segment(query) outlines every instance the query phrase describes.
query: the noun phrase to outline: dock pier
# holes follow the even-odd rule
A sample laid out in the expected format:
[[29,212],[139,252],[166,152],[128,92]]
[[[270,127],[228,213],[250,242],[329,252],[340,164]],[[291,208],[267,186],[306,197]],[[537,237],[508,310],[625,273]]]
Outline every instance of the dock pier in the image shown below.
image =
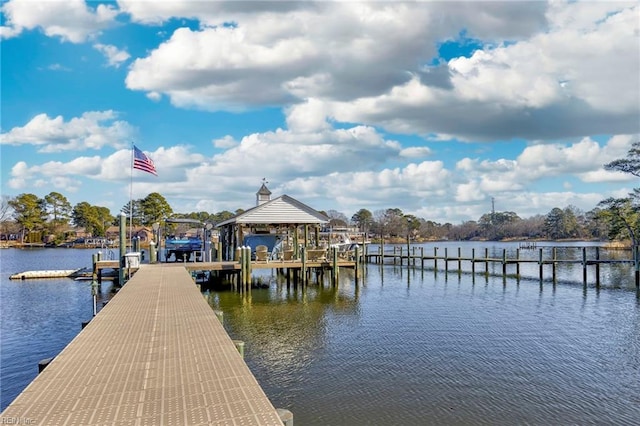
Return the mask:
[[217,424],[274,425],[293,424],[288,411],[275,409],[244,361],[235,344],[226,332],[215,313],[198,290],[188,270],[181,264],[146,264],[140,266],[135,274],[114,297],[46,367],[0,415],[4,419],[19,419],[45,425],[81,425],[85,426],[111,424],[150,425],[174,424],[193,425]]
[[583,284],[587,283],[587,271],[589,266],[593,266],[595,270],[595,282],[598,288],[601,283],[600,270],[602,265],[613,264],[629,264],[633,266],[635,273],[635,286],[640,291],[640,247],[633,248],[631,258],[618,260],[602,259],[600,255],[600,247],[594,247],[595,252],[592,258],[587,258],[587,247],[575,247],[581,251],[580,259],[564,259],[558,258],[557,247],[551,247],[551,255],[545,258],[543,248],[538,248],[537,258],[521,258],[521,248],[515,249],[515,257],[509,258],[506,249],[502,249],[501,255],[490,257],[488,248],[484,248],[483,254],[478,256],[475,249],[471,250],[471,256],[462,256],[461,248],[457,248],[457,254],[450,254],[447,246],[441,253],[438,247],[434,247],[432,254],[425,253],[424,247],[394,246],[390,250],[386,250],[382,244],[376,253],[368,253],[364,256],[367,262],[381,264],[387,261],[396,264],[416,267],[416,263],[420,261],[420,268],[425,270],[425,262],[432,262],[433,270],[438,270],[438,264],[442,261],[445,272],[449,272],[449,263],[455,262],[459,273],[463,272],[462,265],[463,261],[470,264],[472,274],[476,274],[477,270],[476,265],[483,265],[484,273],[489,274],[489,264],[500,264],[503,276],[508,276],[508,265],[515,265],[515,275],[520,278],[520,265],[525,264],[537,264],[540,282],[544,280],[544,266],[551,266],[551,278],[555,283],[557,276],[557,266],[561,264],[573,264],[582,266]]

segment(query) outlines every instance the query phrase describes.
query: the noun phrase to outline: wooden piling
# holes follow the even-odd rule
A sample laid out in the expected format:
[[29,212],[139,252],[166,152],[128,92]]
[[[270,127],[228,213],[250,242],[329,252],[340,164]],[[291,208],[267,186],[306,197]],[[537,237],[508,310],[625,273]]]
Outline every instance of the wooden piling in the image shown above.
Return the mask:
[[[302,280],[302,285],[306,285],[307,283],[307,253],[306,246],[303,246],[301,250],[301,258],[302,264],[301,268]],[[306,233],[306,227],[305,225],[305,235]]]
[[507,273],[506,267],[507,269],[506,254],[506,249],[503,249],[502,258],[502,273],[503,277],[506,277],[506,271]]
[[448,272],[448,249],[446,246],[445,249],[444,259],[445,265],[445,272]]
[[333,285],[338,285],[338,248],[334,247],[331,249],[333,253],[332,252],[331,278],[333,282]]
[[438,248],[436,247],[434,247],[434,270],[437,270],[438,266],[438,261],[437,254]]
[[487,274],[489,273],[488,264],[489,264],[488,259],[489,261],[488,252],[488,248],[485,247],[484,251],[485,265],[485,273]]
[[358,284],[359,266],[359,264],[361,260],[360,258],[359,247],[360,246],[356,245],[354,250],[355,262],[354,271],[355,277],[355,281],[356,285]]
[[582,257],[583,277],[583,284],[586,285],[587,283],[587,264],[586,251],[586,247],[582,247]]
[[634,257],[633,255],[634,262],[636,266],[636,288],[640,293],[640,245],[636,246],[635,246],[633,251],[635,252]]
[[[539,250],[539,262],[538,260],[539,266],[539,279],[542,283],[543,279],[543,250],[541,247]],[[554,263],[554,272],[555,270],[555,261]]]
[[472,248],[471,262],[471,266],[472,274],[475,275],[475,248]]
[[552,281],[555,283],[557,280],[557,274],[556,270],[557,266],[557,248],[553,246],[552,251],[552,259],[551,263],[552,267]]
[[596,246],[595,249],[596,249],[595,254],[596,264],[595,262],[596,287],[600,287],[600,247]]

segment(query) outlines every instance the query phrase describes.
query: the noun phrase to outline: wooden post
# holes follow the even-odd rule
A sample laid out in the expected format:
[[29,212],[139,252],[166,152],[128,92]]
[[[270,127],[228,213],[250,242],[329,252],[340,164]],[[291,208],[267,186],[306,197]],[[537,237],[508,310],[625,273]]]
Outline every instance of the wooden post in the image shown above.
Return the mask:
[[461,262],[461,248],[459,247],[457,248],[458,260],[458,271],[460,272],[462,271]]
[[421,266],[421,269],[425,270],[424,269],[424,247],[420,247]]
[[126,239],[126,216],[124,212],[121,212],[119,219],[119,275],[118,277],[119,281],[119,285],[122,286],[125,284],[125,269]]
[[552,250],[553,261],[552,264],[552,279],[554,283],[557,281],[556,269],[557,267],[557,247],[553,247]]
[[539,266],[539,278],[542,283],[543,277],[543,251],[541,247],[539,250],[539,262],[538,260]]
[[252,273],[251,252],[251,247],[247,246],[246,248],[247,276],[247,287],[250,291],[251,288],[252,278]]
[[434,247],[434,270],[437,270],[438,266],[438,262],[437,255],[438,248],[436,247]]
[[502,269],[503,277],[506,277],[506,264],[507,266],[506,259],[506,249],[503,249],[502,260]]
[[233,342],[236,348],[240,354],[242,358],[244,358],[245,350],[244,351],[245,346],[245,342],[240,340],[233,340]]
[[516,250],[516,273],[517,277],[520,277],[520,250],[518,247]]
[[484,250],[485,266],[485,273],[487,274],[489,273],[488,268],[488,249],[486,246]]
[[396,265],[396,251],[397,247],[395,245],[393,248],[393,264]]
[[640,245],[638,245],[634,247],[634,252],[635,252],[634,256],[635,270],[635,279],[636,289],[640,291]]
[[587,283],[587,270],[586,251],[586,247],[583,247],[582,250],[582,256],[583,276],[583,284],[586,285]]
[[475,277],[475,248],[472,248],[471,261],[471,265],[472,273]]
[[446,246],[445,249],[444,259],[445,265],[445,272],[448,272],[448,249]]
[[293,415],[291,411],[284,409],[278,408],[277,411],[279,417],[284,426],[293,426]]
[[416,263],[415,258],[415,253],[416,249],[415,245],[412,249],[412,265],[414,268]]
[[[302,280],[302,284],[303,286],[307,284],[307,265],[306,267],[307,259],[307,253],[306,246],[303,246],[301,250],[302,268],[301,266]],[[306,224],[305,226],[305,231],[306,229]]]
[[407,267],[409,267],[410,263],[410,236],[408,232],[407,235],[407,241],[406,239],[407,245]]
[[334,285],[338,285],[338,250],[336,247],[332,247],[332,278]]
[[354,255],[355,255],[355,278],[356,286],[358,283],[359,268],[360,258],[359,247],[360,246],[356,245],[354,251],[355,251]]
[[95,282],[97,280],[98,270],[97,265],[98,259],[98,255],[99,254],[96,253],[92,254],[92,277]]
[[595,265],[596,283],[596,287],[600,287],[600,247],[598,246],[594,249],[596,249],[595,258]]
[[243,291],[244,291],[246,283],[246,277],[247,273],[246,268],[245,254],[246,252],[243,245],[239,249],[240,272],[240,281],[239,285],[242,290]]

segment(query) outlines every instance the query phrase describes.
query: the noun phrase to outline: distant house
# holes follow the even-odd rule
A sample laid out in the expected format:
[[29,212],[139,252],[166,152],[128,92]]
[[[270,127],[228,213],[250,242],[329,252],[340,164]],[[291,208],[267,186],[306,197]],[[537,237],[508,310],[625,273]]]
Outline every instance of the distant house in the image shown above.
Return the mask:
[[[135,226],[131,228],[127,227],[125,231],[125,239],[138,238],[142,242],[149,242],[153,240],[153,230],[147,227],[143,226]],[[119,240],[119,226],[110,226],[105,233],[106,238],[110,240]]]
[[92,233],[85,231],[87,230],[83,227],[79,227],[75,228],[74,227],[70,227],[64,231],[66,241],[67,240],[73,240],[83,238],[89,238],[93,237]]

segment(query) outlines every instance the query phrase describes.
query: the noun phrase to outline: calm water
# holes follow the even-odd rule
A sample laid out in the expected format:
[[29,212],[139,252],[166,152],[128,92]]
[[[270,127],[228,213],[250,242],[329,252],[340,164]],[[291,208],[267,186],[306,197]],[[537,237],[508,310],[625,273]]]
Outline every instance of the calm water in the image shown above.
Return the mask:
[[[597,290],[591,281],[583,287],[581,265],[558,270],[558,283],[539,281],[537,264],[520,271],[526,277],[519,280],[495,275],[456,273],[451,263],[449,272],[368,264],[366,277],[356,286],[352,275],[343,270],[339,286],[311,284],[305,290],[289,288],[268,272],[262,278],[272,286],[243,295],[230,292],[208,292],[210,305],[224,311],[225,327],[233,338],[245,340],[247,362],[275,406],[292,410],[297,425],[318,425],[539,424],[637,424],[640,414],[640,306],[629,267],[602,268],[603,287]],[[90,265],[91,252],[79,250],[2,251],[1,391],[3,408],[37,375],[37,362],[60,351],[80,331],[80,323],[92,317],[91,291],[87,283],[69,280],[7,281],[10,273],[26,269],[63,269]],[[512,249],[515,245],[496,245],[493,250]],[[456,254],[457,243],[450,243],[450,254]],[[601,257],[630,255],[603,252]],[[463,251],[484,245],[464,245]]]
[[[69,279],[45,279],[18,281],[8,280],[11,274],[28,270],[73,269],[90,266],[93,251],[73,249],[1,249],[0,254],[0,393],[1,410],[5,408],[37,375],[39,361],[56,355],[80,332],[82,322],[90,320],[93,315],[93,302],[90,283],[86,281],[76,281]],[[102,306],[102,302],[110,298],[111,282],[103,281],[102,291],[98,298],[98,309]]]

